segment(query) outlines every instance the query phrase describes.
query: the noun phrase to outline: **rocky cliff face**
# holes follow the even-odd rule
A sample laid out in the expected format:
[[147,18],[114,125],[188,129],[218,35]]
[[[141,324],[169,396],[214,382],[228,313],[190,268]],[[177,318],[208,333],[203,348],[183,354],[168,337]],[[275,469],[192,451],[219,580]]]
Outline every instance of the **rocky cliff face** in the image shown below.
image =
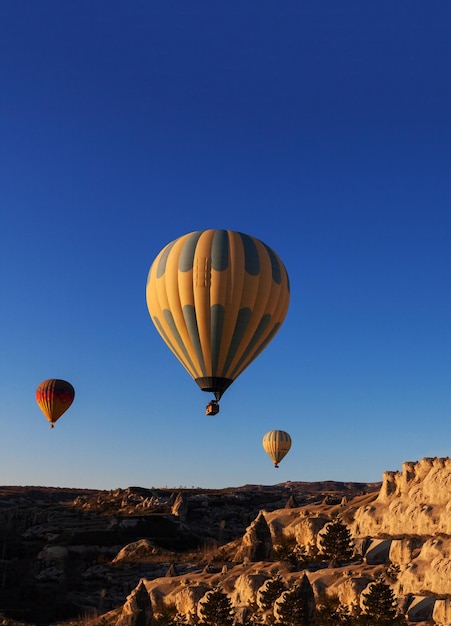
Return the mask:
[[412,535],[430,536],[440,534],[451,535],[451,458],[426,458],[416,463],[404,462],[401,472],[384,472],[383,483],[377,499],[370,507],[361,510],[356,518],[355,532],[376,536],[388,535],[394,537],[403,537],[407,534]]
[[[362,507],[356,512],[352,526],[353,533],[357,536],[368,536],[374,538],[385,554],[385,560],[399,566],[399,572],[395,589],[398,595],[408,594],[438,598],[444,596],[437,604],[437,612],[446,614],[449,610],[447,596],[451,596],[451,458],[425,458],[418,462],[407,462],[403,464],[401,472],[384,472],[383,483],[378,496],[370,505]],[[372,557],[367,553],[367,559]]]

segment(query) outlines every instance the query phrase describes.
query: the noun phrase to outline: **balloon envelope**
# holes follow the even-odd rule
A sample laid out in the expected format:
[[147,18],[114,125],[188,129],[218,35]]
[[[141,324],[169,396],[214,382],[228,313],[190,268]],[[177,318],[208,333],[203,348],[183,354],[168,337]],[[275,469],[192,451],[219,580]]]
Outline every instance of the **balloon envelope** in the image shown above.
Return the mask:
[[280,430],[272,430],[264,435],[262,443],[264,449],[274,463],[275,467],[278,467],[278,463],[286,456],[291,447],[291,437],[287,432]]
[[74,400],[75,392],[73,386],[67,381],[59,379],[47,379],[39,384],[36,391],[36,400],[40,408],[53,428],[53,425],[70,406]]
[[277,333],[287,313],[290,298],[288,272],[277,254],[261,241],[248,235],[230,230],[211,230],[188,233],[166,245],[153,262],[147,278],[146,299],[150,316],[162,338],[202,390],[214,393],[217,400],[232,383],[264,349]]

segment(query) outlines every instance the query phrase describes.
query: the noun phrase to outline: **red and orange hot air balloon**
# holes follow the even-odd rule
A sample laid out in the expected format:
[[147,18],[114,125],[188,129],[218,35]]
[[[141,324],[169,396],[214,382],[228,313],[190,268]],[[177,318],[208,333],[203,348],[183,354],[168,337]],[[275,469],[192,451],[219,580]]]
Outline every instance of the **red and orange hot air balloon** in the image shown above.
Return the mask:
[[46,418],[50,423],[50,428],[53,428],[56,422],[66,411],[71,405],[75,396],[75,391],[72,385],[67,381],[59,379],[47,379],[39,384],[36,391],[36,400],[39,406]]

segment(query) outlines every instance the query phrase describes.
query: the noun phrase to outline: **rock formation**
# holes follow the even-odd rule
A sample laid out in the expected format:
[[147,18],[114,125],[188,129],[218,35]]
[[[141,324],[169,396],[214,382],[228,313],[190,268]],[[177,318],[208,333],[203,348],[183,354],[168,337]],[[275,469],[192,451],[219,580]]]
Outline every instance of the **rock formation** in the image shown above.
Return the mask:
[[[425,458],[418,462],[404,462],[401,472],[385,472],[381,489],[378,496],[372,503],[357,510],[355,514],[352,529],[354,534],[372,537],[372,542],[364,557],[368,563],[375,562],[376,554],[380,563],[392,563],[400,568],[394,588],[397,595],[410,594],[414,596],[440,597],[451,595],[451,458]],[[437,611],[446,615],[447,599],[437,605]],[[422,607],[431,606],[433,612],[435,602],[422,602]]]
[[176,593],[174,598],[175,602],[174,602],[178,613],[186,615],[190,624],[197,612],[197,606],[202,597],[212,588],[209,584],[199,582],[185,587]]
[[247,559],[250,561],[263,561],[270,560],[273,546],[270,528],[267,523],[263,512],[261,511],[256,519],[246,530],[246,532],[242,539],[241,544],[235,556],[234,560],[239,562]]
[[131,562],[139,560],[148,560],[158,551],[153,543],[146,539],[142,539],[131,543],[123,547],[113,559],[112,562],[116,564],[124,562]]
[[171,510],[172,514],[178,516],[181,520],[186,519],[188,512],[188,503],[186,499],[180,491],[174,501],[172,505]]
[[138,585],[127,598],[127,599],[123,607],[119,618],[116,623],[116,626],[151,626],[152,622],[153,613],[151,601],[148,592],[142,580]]
[[294,496],[290,496],[285,506],[285,508],[291,508],[289,509],[296,508],[300,505],[297,502],[295,497]]
[[233,592],[231,594],[231,598],[234,606],[238,607],[242,606],[247,607],[257,602],[257,595],[259,590],[268,578],[268,573],[265,571],[259,571],[257,568],[255,571],[243,573],[244,574],[239,575],[234,584]]

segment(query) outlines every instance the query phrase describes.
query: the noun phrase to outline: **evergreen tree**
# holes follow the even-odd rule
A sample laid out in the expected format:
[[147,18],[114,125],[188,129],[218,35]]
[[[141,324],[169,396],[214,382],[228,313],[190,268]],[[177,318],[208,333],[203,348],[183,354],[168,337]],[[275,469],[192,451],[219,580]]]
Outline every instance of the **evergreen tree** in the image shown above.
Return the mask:
[[276,573],[273,577],[266,582],[265,587],[259,594],[259,598],[261,606],[265,610],[272,608],[275,602],[280,596],[287,588],[280,574],[281,573]]
[[208,626],[232,626],[234,619],[234,614],[231,600],[228,595],[223,592],[219,585],[207,593],[204,600],[199,604],[199,610],[201,617],[201,624]]
[[319,541],[321,548],[321,555],[330,560],[332,566],[351,560],[353,553],[353,544],[351,535],[347,526],[338,518],[327,524],[325,531],[320,537]]
[[277,623],[280,626],[316,626],[316,605],[313,590],[305,573],[300,583],[296,583],[292,590],[284,591],[279,601],[275,602],[275,614],[278,619]]
[[395,624],[406,624],[405,620],[402,616],[398,615],[398,610],[396,600],[393,591],[389,585],[381,577],[371,584],[367,593],[363,595],[362,603],[364,608],[364,612],[363,616],[365,621],[370,624],[376,626],[392,626]]

